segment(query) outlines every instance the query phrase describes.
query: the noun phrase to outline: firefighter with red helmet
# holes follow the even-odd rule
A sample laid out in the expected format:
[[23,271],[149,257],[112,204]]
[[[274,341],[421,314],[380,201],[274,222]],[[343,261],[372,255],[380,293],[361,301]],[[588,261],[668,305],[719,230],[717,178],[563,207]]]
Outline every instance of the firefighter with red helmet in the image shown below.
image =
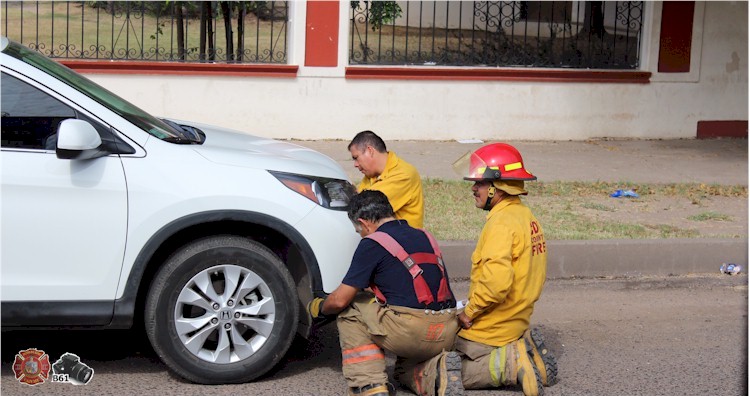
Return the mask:
[[489,212],[471,259],[470,286],[466,306],[458,316],[461,327],[456,343],[456,349],[462,356],[462,378],[465,389],[480,389],[520,384],[525,395],[543,395],[543,385],[550,385],[555,381],[557,366],[553,357],[545,346],[539,330],[530,331],[530,321],[535,302],[539,299],[546,279],[547,249],[543,230],[539,222],[519,197],[527,194],[524,183],[536,179],[525,167],[520,153],[512,145],[494,142],[466,155],[454,163],[454,169],[466,180],[474,181],[472,188],[476,206]]

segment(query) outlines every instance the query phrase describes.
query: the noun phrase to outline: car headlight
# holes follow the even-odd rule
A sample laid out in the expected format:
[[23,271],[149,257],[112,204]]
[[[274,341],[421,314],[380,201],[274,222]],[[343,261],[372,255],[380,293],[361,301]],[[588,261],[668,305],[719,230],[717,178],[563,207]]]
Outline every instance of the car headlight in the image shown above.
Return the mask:
[[348,210],[350,198],[356,193],[356,189],[349,181],[336,179],[303,175],[272,171],[268,171],[287,187],[316,203],[328,209],[345,211]]

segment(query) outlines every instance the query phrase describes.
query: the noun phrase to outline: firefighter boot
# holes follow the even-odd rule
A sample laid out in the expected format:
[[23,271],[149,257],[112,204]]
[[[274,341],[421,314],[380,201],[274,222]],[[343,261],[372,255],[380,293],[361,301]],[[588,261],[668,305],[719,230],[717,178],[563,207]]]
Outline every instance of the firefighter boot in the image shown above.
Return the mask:
[[534,363],[530,360],[530,348],[526,343],[523,337],[515,342],[515,356],[516,362],[515,369],[518,371],[510,378],[516,378],[517,384],[521,385],[523,392],[525,396],[543,396],[544,392],[539,371]]
[[398,357],[394,371],[394,376],[396,380],[410,389],[419,396],[462,396],[464,392],[461,369],[461,358],[457,352],[449,351],[444,351],[439,354],[423,362],[415,364],[412,362]]
[[551,386],[555,384],[557,380],[557,364],[556,360],[549,349],[545,345],[544,339],[539,329],[535,328],[525,332],[523,336],[528,348],[530,346],[532,359],[539,371],[543,386]]
[[438,364],[436,384],[436,396],[460,396],[464,394],[464,388],[462,383],[461,364],[461,358],[457,352],[452,351],[450,352],[443,352]]
[[365,386],[358,388],[349,388],[349,396],[389,396],[389,390],[387,384],[373,384]]

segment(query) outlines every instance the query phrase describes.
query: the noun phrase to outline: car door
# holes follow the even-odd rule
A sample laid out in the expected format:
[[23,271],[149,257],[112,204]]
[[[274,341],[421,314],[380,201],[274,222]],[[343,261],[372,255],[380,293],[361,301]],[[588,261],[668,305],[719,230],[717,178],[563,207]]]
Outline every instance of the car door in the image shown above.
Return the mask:
[[91,123],[100,135],[110,133],[109,127],[65,97],[18,73],[5,69],[2,74],[2,188],[0,192],[2,220],[2,263],[0,281],[4,311],[13,302],[45,302],[27,306],[54,309],[56,303],[69,308],[82,301],[99,302],[97,310],[106,312],[115,297],[125,248],[127,220],[127,199],[126,180],[119,155],[113,155],[87,160],[68,160],[56,158],[55,139],[58,124],[67,118],[79,118]]

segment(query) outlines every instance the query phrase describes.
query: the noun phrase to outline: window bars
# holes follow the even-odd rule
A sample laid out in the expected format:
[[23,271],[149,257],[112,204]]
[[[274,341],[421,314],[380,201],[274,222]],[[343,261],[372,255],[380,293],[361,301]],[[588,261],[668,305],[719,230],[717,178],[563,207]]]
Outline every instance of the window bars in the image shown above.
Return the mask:
[[52,58],[76,59],[244,63],[287,63],[288,2],[284,1],[82,1],[54,1],[50,2],[6,1],[3,5],[4,35]]
[[643,2],[619,1],[615,2],[517,1],[500,2],[482,1],[467,2],[461,1],[380,2],[396,6],[383,10],[383,4],[367,1],[353,1],[351,7],[349,63],[353,65],[422,65],[608,69],[638,69],[641,44],[644,6]]

